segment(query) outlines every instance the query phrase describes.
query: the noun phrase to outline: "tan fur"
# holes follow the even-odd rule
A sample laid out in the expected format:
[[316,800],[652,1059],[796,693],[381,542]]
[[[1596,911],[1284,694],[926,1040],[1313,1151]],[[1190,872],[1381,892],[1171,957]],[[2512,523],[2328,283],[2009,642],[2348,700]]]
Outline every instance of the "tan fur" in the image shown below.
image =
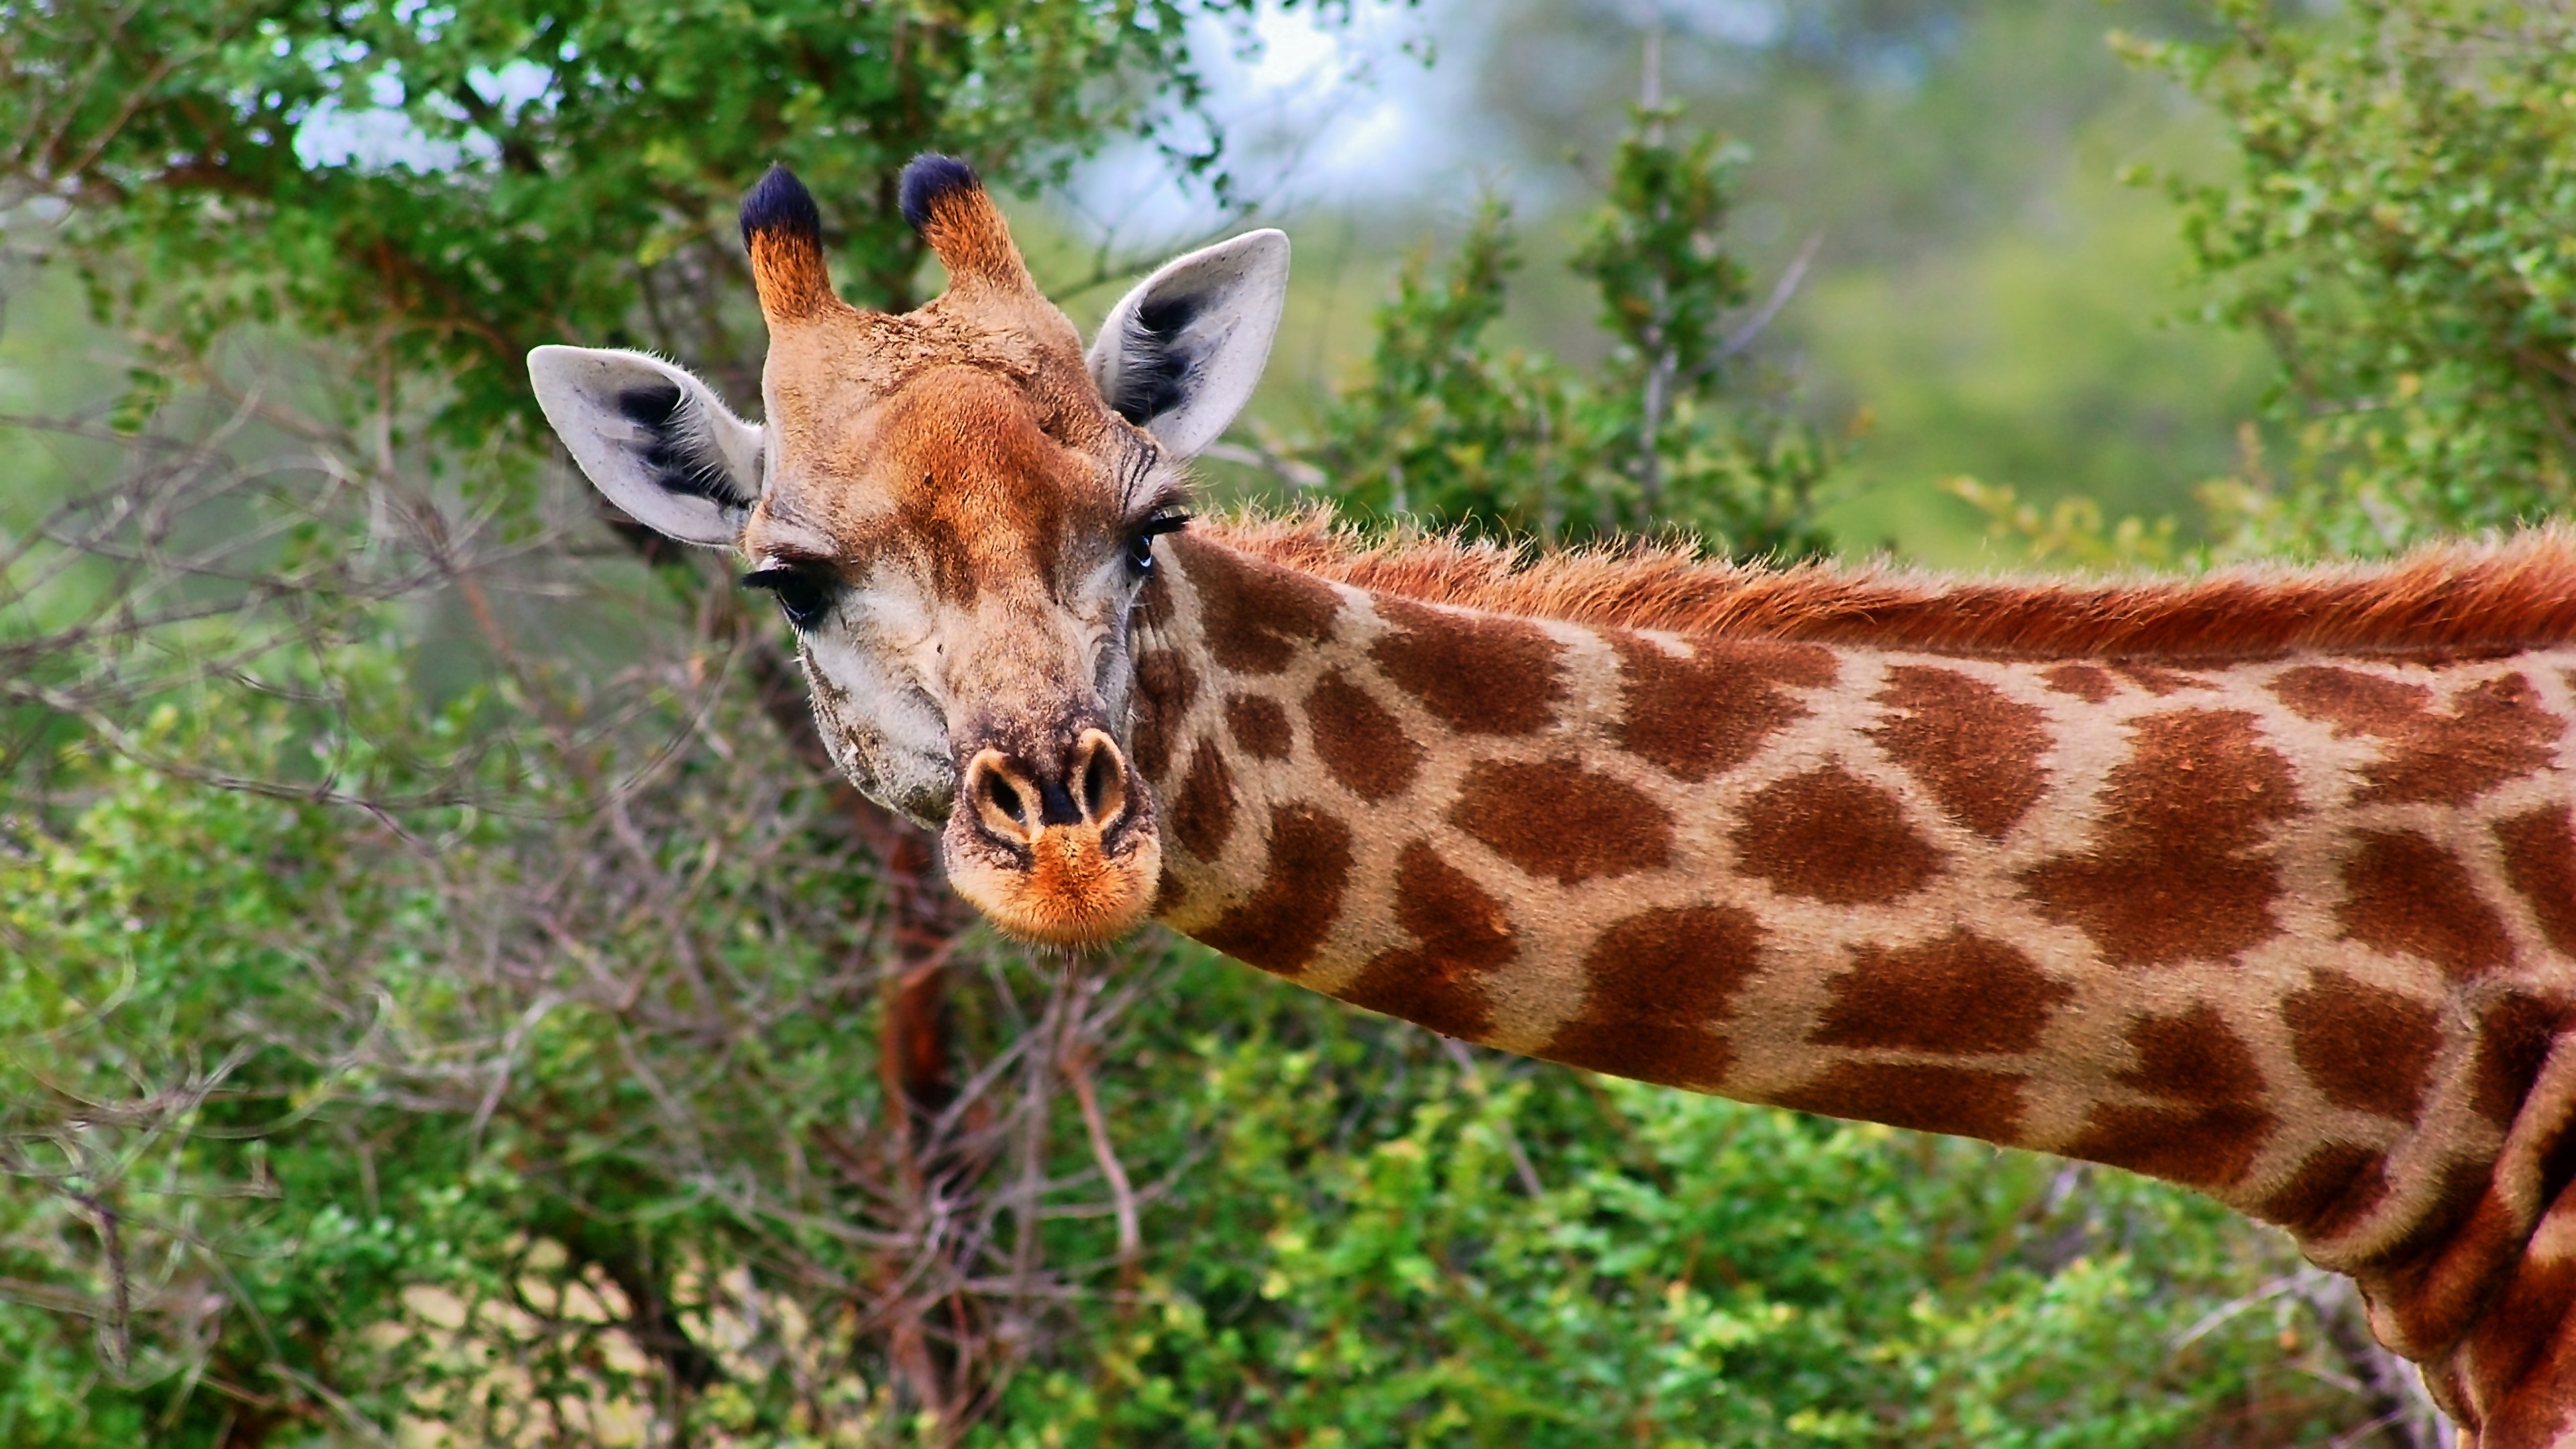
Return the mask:
[[1066,319],[1031,287],[998,210],[973,188],[938,195],[923,227],[953,286],[903,318],[841,307],[810,249],[753,247],[773,340],[764,380],[774,456],[741,542],[755,564],[824,573],[852,597],[804,638],[819,721],[844,769],[944,835],[950,879],[1005,930],[1048,942],[1108,940],[1145,913],[1251,964],[1452,1035],[1646,1081],[2046,1150],[2180,1181],[2290,1230],[2310,1257],[2361,1282],[2381,1341],[2413,1359],[2479,1449],[2541,1449],[2576,1416],[2576,535],[2554,530],[2353,568],[2247,568],[2161,581],[1956,580],[1872,569],[1730,567],[1651,545],[1547,557],[1441,537],[1369,542],[1324,514],[1208,521],[1156,546],[1159,573],[1120,563],[1179,487],[1157,441],[1108,409]]
[[[755,232],[750,241],[756,284],[772,331],[762,386],[774,452],[766,490],[748,516],[739,545],[754,565],[814,569],[865,593],[825,639],[809,639],[803,656],[826,739],[852,777],[873,785],[889,761],[995,755],[1027,794],[1103,731],[1119,702],[1096,691],[1095,652],[1121,615],[1124,584],[1104,595],[1093,582],[1118,559],[1139,483],[1160,478],[1153,441],[1109,411],[1091,383],[1074,327],[1030,282],[1002,217],[979,187],[937,196],[923,234],[953,279],[941,297],[901,317],[865,312],[837,300],[813,240],[786,228]],[[1127,763],[1111,743],[1120,785],[1111,819],[1038,822],[1005,831],[937,785],[937,768],[916,767],[898,807],[926,822],[944,819],[944,858],[955,888],[1008,931],[1031,940],[1070,945],[1115,938],[1142,923],[1161,872],[1151,793],[1126,781]],[[945,716],[949,738],[895,742],[869,724],[871,705],[828,677],[850,649],[895,661],[872,678],[912,679]]]
[[952,291],[971,291],[987,288],[1033,296],[1037,293],[1002,215],[985,191],[977,187],[945,192],[932,201],[923,237],[950,274]]
[[799,324],[832,312],[857,315],[834,294],[821,250],[812,239],[773,229],[753,235],[748,245],[755,286],[765,317],[774,326]]

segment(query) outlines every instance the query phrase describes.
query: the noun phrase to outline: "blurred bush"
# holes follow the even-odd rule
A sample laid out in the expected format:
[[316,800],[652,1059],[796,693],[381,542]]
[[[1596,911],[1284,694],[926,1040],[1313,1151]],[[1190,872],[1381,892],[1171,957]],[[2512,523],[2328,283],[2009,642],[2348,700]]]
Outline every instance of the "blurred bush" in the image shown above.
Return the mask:
[[1742,354],[1798,279],[1793,271],[1771,305],[1743,317],[1749,294],[1743,268],[1723,242],[1739,154],[1711,134],[1681,134],[1675,108],[1638,106],[1572,268],[1594,285],[1614,352],[1596,376],[1550,356],[1500,346],[1490,331],[1503,312],[1515,258],[1507,208],[1489,200],[1443,267],[1417,252],[1377,317],[1367,374],[1340,393],[1311,438],[1290,446],[1348,515],[1381,523],[1397,519],[1558,547],[1654,533],[1746,558],[1800,559],[1825,553],[1829,540],[1816,522],[1817,492],[1833,466],[1832,442],[1761,390]]
[[2576,10],[2527,0],[2360,0],[2324,23],[2298,21],[2257,0],[2219,0],[2225,38],[2203,43],[2129,41],[2132,53],[2175,74],[2225,116],[2244,170],[2225,184],[2172,183],[2214,318],[2261,334],[2280,362],[2270,413],[2284,441],[2271,462],[2249,448],[2244,470],[2207,491],[2222,534],[2233,549],[2383,554],[2437,533],[2535,521],[2566,511],[2576,487],[2576,78]]

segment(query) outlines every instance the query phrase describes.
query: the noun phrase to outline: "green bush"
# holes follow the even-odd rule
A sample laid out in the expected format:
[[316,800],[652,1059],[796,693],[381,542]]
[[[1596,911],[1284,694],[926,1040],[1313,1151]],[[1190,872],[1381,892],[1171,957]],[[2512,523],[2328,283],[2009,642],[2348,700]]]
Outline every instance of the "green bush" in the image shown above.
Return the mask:
[[1608,195],[1594,213],[1572,267],[1594,284],[1615,351],[1597,378],[1550,357],[1497,347],[1488,333],[1503,312],[1509,275],[1517,266],[1507,210],[1489,201],[1443,267],[1417,252],[1378,315],[1368,374],[1343,390],[1302,452],[1348,515],[1561,546],[1653,533],[1745,558],[1798,559],[1823,554],[1829,543],[1813,515],[1834,454],[1826,437],[1728,371],[1742,344],[1724,325],[1748,297],[1742,268],[1722,242],[1740,155],[1709,134],[1676,141],[1677,110],[1639,108],[1613,159]]
[[2362,0],[2324,21],[2289,21],[2262,0],[2217,0],[2225,38],[2201,44],[2131,42],[2135,54],[2174,73],[2226,117],[2244,170],[2225,185],[2177,185],[2198,274],[2212,291],[2211,315],[2261,334],[2280,362],[2272,412],[2286,455],[2212,491],[2236,547],[2382,554],[2436,533],[2538,520],[2567,510],[2576,486],[2576,94],[2566,57],[2576,49],[2576,14],[2523,0]]

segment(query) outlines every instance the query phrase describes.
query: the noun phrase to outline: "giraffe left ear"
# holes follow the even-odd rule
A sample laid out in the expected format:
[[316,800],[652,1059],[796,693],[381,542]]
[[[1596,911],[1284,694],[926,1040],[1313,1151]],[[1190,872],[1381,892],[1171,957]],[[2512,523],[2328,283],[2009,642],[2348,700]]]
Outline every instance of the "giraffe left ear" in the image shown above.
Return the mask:
[[709,387],[685,370],[639,351],[547,345],[532,350],[528,363],[533,389],[543,412],[579,466],[604,495],[640,522],[677,541],[726,548],[738,538],[762,484],[762,432],[733,414]]
[[1283,232],[1265,228],[1177,258],[1150,275],[1111,310],[1089,352],[1088,365],[1104,399],[1121,415],[1152,433],[1174,456],[1192,456],[1217,438],[1248,401],[1262,373],[1284,307],[1290,246]]

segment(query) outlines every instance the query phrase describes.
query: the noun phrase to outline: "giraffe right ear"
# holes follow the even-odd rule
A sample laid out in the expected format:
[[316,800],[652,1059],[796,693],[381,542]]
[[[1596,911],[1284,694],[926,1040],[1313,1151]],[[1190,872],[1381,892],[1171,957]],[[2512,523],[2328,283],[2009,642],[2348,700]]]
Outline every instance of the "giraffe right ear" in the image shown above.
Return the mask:
[[763,432],[735,415],[705,384],[684,370],[641,352],[550,345],[533,349],[528,359],[531,382],[540,407],[583,472],[607,498],[644,525],[680,542],[727,548],[738,540],[749,509],[761,492]]
[[1103,398],[1118,413],[1154,435],[1174,456],[1190,457],[1217,439],[1252,395],[1265,365],[1286,300],[1289,260],[1289,239],[1276,229],[1251,232],[1180,257],[1150,275],[1110,311],[1086,358]]

